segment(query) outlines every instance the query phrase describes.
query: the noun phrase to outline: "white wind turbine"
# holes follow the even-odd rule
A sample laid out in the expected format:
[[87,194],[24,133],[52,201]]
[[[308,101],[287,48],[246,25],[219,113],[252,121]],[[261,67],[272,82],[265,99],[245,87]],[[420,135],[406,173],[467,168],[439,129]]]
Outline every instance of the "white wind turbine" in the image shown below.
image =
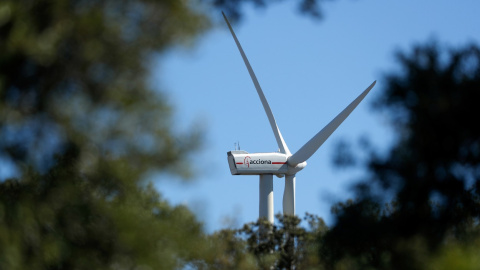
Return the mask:
[[365,97],[375,84],[376,80],[329,123],[295,153],[291,154],[283,138],[267,101],[255,75],[243,50],[227,18],[222,12],[224,17],[254,84],[268,118],[279,148],[279,152],[261,153],[249,153],[245,151],[236,150],[227,152],[229,165],[232,175],[260,175],[259,190],[259,217],[266,218],[269,222],[273,223],[274,219],[273,202],[273,175],[280,177],[285,177],[285,187],[283,199],[283,215],[295,215],[295,184],[296,174],[306,166],[306,162],[319,148]]

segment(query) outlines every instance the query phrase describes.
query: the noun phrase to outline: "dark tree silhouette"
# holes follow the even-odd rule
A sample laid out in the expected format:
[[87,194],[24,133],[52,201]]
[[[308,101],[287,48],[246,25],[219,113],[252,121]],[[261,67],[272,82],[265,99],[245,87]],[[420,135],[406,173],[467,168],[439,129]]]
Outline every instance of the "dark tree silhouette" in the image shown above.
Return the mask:
[[160,92],[147,85],[149,59],[154,52],[158,52],[192,38],[208,26],[208,19],[183,1],[101,1],[21,0],[0,2],[0,172],[9,169],[15,178],[0,180],[0,269],[100,269],[124,267],[131,269],[146,265],[155,269],[179,268],[200,253],[203,237],[202,226],[185,207],[170,207],[150,186],[141,182],[145,174],[153,171],[188,172],[188,167],[181,166],[197,139],[197,134],[182,134],[174,132],[170,124],[171,109]]
[[[223,10],[232,21],[235,21],[241,18],[242,12],[242,7],[247,3],[252,4],[257,7],[264,7],[273,3],[280,2],[277,0],[205,0],[212,4],[218,8],[218,9]],[[320,6],[320,2],[323,0],[293,0],[298,2],[298,9],[301,13],[312,17],[318,19],[322,17],[323,13]]]
[[313,215],[307,214],[304,219],[308,224],[307,228],[300,225],[301,219],[295,216],[287,216],[277,215],[277,224],[270,224],[266,219],[259,219],[258,222],[246,224],[241,228],[237,230],[223,230],[217,233],[212,236],[218,245],[224,247],[219,249],[215,259],[208,262],[209,268],[223,269],[227,268],[232,269],[307,269],[321,266],[319,258],[316,253],[319,248],[319,239],[321,239],[328,229],[323,220]]
[[[408,269],[423,268],[422,264],[415,264],[415,251],[408,249],[414,246],[415,238],[431,251],[444,244],[446,239],[468,242],[476,228],[480,217],[480,126],[476,124],[480,111],[478,104],[480,97],[480,49],[474,45],[453,49],[446,49],[432,42],[427,45],[414,47],[410,53],[398,53],[397,57],[401,67],[401,72],[388,74],[385,78],[386,86],[382,95],[375,105],[377,109],[387,112],[396,133],[396,141],[387,155],[373,154],[369,164],[370,177],[359,186],[359,200],[338,206],[336,210],[338,215],[336,224],[327,235],[325,246],[332,264],[347,255],[362,259],[363,264],[383,269]],[[381,202],[393,200],[386,208]],[[383,194],[394,194],[393,198]]]

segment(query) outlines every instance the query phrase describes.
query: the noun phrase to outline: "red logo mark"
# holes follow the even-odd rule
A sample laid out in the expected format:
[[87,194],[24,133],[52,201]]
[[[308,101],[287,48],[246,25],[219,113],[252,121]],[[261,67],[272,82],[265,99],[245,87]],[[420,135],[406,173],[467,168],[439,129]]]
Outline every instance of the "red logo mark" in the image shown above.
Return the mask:
[[251,160],[250,156],[246,156],[244,159],[244,164],[246,164],[249,169],[250,162],[250,158]]

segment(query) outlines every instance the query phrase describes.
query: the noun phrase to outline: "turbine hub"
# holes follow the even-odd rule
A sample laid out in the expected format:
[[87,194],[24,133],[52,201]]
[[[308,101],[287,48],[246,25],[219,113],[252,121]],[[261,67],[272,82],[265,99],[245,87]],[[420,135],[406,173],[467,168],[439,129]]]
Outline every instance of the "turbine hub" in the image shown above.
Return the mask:
[[298,164],[294,167],[292,166],[288,166],[287,175],[293,175],[300,171],[304,168],[306,167],[307,163],[306,161],[303,162]]

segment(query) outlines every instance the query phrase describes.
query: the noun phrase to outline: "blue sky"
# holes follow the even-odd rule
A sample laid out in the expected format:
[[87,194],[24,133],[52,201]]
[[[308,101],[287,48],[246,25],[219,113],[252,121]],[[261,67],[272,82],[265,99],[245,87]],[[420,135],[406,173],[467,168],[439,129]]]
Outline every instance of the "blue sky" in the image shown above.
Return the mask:
[[[480,2],[472,0],[462,1],[397,1],[360,0],[326,2],[323,6],[324,20],[316,21],[298,14],[296,5],[291,1],[271,5],[265,9],[244,8],[244,19],[233,27],[256,74],[286,142],[292,153],[296,151],[331,120],[373,81],[377,79],[377,84],[366,98],[308,162],[308,166],[297,174],[296,197],[296,213],[302,217],[306,211],[321,216],[330,224],[334,221],[329,211],[332,204],[353,197],[350,186],[365,173],[362,169],[341,171],[332,166],[332,157],[335,146],[341,139],[356,141],[362,136],[366,136],[380,149],[386,149],[394,137],[384,115],[371,110],[371,102],[384,90],[383,74],[399,69],[394,57],[395,50],[407,51],[415,44],[423,44],[433,39],[444,45],[455,47],[472,42],[480,44]],[[193,156],[191,163],[196,174],[190,182],[180,181],[174,177],[164,176],[153,179],[163,196],[173,204],[186,204],[197,214],[209,231],[231,226],[235,227],[258,219],[258,176],[232,176],[228,168],[226,153],[234,148],[234,143],[239,141],[242,149],[251,152],[269,152],[277,150],[276,141],[254,87],[233,40],[219,12],[217,26],[202,37],[190,49],[178,48],[160,57],[153,73],[152,82],[165,91],[175,109],[175,125],[178,130],[187,130],[194,125],[199,126],[205,131],[205,140],[202,149]],[[274,178],[274,213],[281,213],[284,178]]]

